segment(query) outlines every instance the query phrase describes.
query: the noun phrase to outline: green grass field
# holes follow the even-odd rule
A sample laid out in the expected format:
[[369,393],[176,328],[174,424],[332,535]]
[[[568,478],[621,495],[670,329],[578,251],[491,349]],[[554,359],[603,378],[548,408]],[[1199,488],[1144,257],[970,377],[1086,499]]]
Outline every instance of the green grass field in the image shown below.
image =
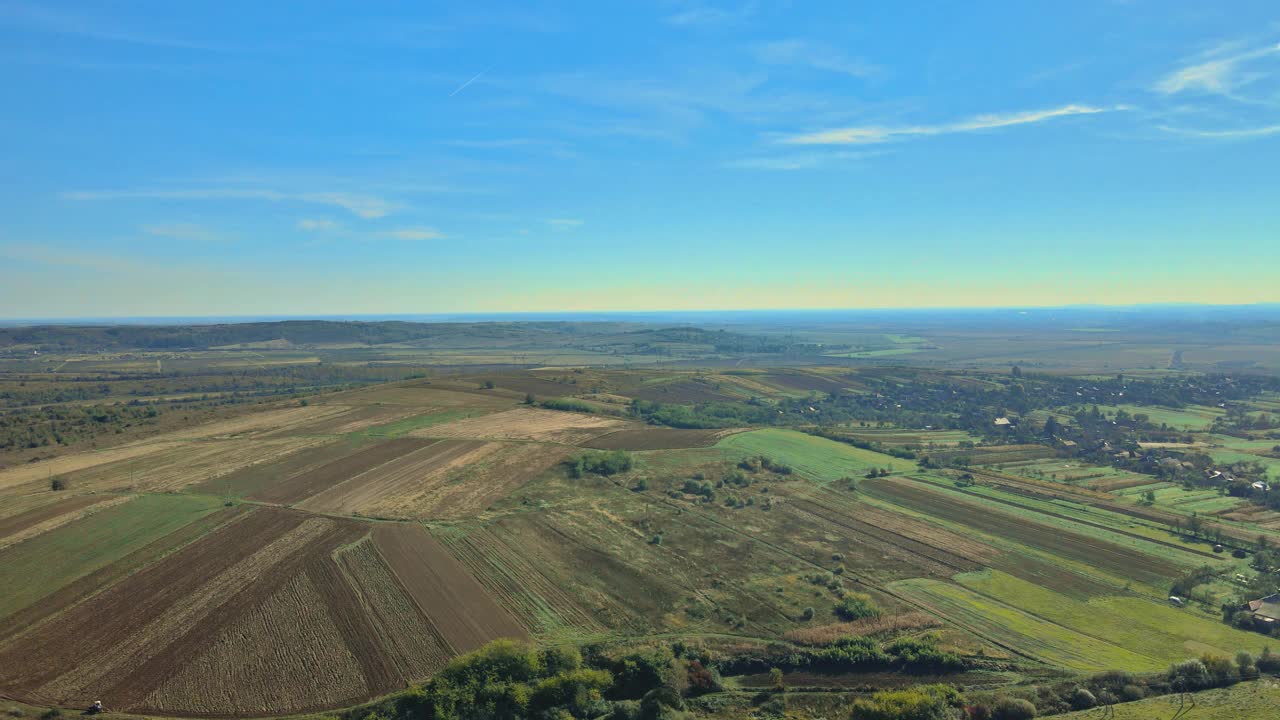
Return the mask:
[[1106,641],[1097,639],[1041,618],[1015,607],[948,582],[924,579],[912,579],[889,584],[891,589],[920,603],[927,609],[965,629],[996,641],[1013,651],[1053,665],[1086,672],[1117,668],[1133,669],[1138,668],[1157,669],[1152,659]]
[[[1277,717],[1280,706],[1280,683],[1273,679],[1264,679],[1256,681],[1238,684],[1229,688],[1210,690],[1193,694],[1194,707],[1181,716],[1189,720],[1272,720]],[[1117,720],[1167,720],[1174,717],[1180,707],[1180,696],[1170,695],[1114,705],[1114,714],[1110,716]],[[1093,709],[1055,716],[1064,720],[1085,720],[1104,717],[1101,710]]]
[[1120,595],[1077,601],[1050,590],[997,571],[981,571],[957,576],[956,581],[967,588],[1074,631],[1115,645],[1148,658],[1146,669],[1159,669],[1177,661],[1209,652],[1230,657],[1243,648],[1257,654],[1267,642],[1261,635],[1236,630],[1191,608],[1174,608],[1162,602]]
[[893,467],[901,470],[910,468],[912,463],[888,455],[858,448],[838,442],[790,430],[764,429],[730,436],[718,442],[716,447],[730,449],[748,455],[764,455],[793,467],[797,473],[822,485],[846,477],[860,477],[873,468]]
[[220,507],[220,501],[209,497],[185,495],[153,495],[137,497],[121,505],[108,508],[19,544],[0,554],[0,584],[5,590],[0,596],[0,616],[8,615],[80,577],[107,565],[154,540],[204,516]]

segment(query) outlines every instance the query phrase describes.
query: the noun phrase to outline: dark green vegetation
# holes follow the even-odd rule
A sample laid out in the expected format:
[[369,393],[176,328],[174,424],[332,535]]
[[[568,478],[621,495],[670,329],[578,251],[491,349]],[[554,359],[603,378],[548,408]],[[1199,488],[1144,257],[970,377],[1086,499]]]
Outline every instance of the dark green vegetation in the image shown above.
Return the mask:
[[[17,676],[9,695],[50,698],[103,690],[138,712],[228,716],[331,709],[366,701],[413,681],[415,690],[348,713],[353,717],[698,717],[1002,717],[1154,703],[1176,691],[1265,684],[1280,640],[1244,604],[1279,590],[1280,382],[1256,366],[1184,366],[1114,371],[1106,343],[1075,358],[1089,370],[1068,373],[1012,352],[962,368],[940,328],[893,332],[838,325],[727,330],[578,323],[300,325],[192,330],[185,346],[128,347],[123,342],[172,343],[181,333],[22,335],[47,345],[10,351],[0,386],[11,392],[3,421],[23,440],[0,454],[0,572],[14,589],[0,609],[0,651],[13,657],[59,629],[82,600],[105,603],[164,569],[183,581],[155,596],[166,612],[114,612],[120,629],[98,631],[103,667],[126,668],[129,652],[152,659],[106,686],[88,665]],[[258,680],[230,701],[213,691],[252,660]],[[291,680],[294,662],[324,657],[324,689]],[[199,604],[208,638],[183,633],[188,602]],[[1040,327],[1024,336],[1051,348],[1067,330]],[[236,560],[201,550],[244,539]],[[1255,325],[1236,329],[1240,347],[1265,337]],[[466,656],[486,639],[527,636]],[[267,548],[237,526],[282,539]],[[465,614],[483,601],[496,624]],[[289,573],[251,572],[268,558]],[[236,594],[250,576],[267,585]]]

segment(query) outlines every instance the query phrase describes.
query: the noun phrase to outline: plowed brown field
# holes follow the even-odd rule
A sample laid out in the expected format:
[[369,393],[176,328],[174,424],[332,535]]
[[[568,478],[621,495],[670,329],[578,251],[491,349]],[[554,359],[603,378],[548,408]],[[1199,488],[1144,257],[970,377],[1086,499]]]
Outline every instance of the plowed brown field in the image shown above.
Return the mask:
[[287,504],[308,498],[390,461],[431,444],[430,442],[414,438],[399,438],[381,443],[333,460],[321,466],[307,469],[268,485],[250,495],[250,497],[267,502]]
[[505,610],[498,606],[485,590],[446,549],[419,526],[399,524],[386,524],[375,527],[374,538],[379,551],[419,607],[432,621],[452,650],[459,653],[470,652],[492,639],[507,637],[526,637],[526,632]]

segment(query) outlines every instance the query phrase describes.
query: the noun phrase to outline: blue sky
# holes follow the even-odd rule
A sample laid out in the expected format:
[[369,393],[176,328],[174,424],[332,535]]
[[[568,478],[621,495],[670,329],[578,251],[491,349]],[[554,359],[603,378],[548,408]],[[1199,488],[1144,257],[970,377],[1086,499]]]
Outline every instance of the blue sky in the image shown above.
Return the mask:
[[1227,303],[1280,301],[1280,7],[1275,3],[1154,0],[1050,2],[633,2],[487,3],[272,1],[72,3],[0,1],[0,317],[1027,305],[1188,301]]

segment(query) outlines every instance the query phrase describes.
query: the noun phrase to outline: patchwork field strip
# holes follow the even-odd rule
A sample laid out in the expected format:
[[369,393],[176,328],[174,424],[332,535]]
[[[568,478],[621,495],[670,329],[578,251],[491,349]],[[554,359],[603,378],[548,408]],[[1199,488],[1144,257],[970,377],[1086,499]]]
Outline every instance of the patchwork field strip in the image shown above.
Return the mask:
[[249,495],[253,499],[274,503],[287,504],[314,497],[365,472],[432,444],[431,442],[413,438],[398,438],[371,446],[337,458],[317,467],[307,467],[289,476],[267,485]]
[[570,448],[553,444],[444,440],[384,465],[334,489],[313,506],[309,500],[307,506],[325,510],[329,505],[371,517],[408,519],[449,519],[475,516],[567,457]]
[[1006,513],[961,499],[954,494],[930,489],[922,483],[902,480],[865,481],[864,486],[876,496],[885,498],[897,504],[1001,537],[1108,572],[1123,578],[1131,577],[1149,584],[1163,585],[1169,577],[1177,576],[1184,568],[1162,558]]
[[582,443],[583,447],[607,450],[623,450],[636,451],[711,447],[723,438],[742,430],[735,429],[689,430],[657,428],[645,428],[614,431],[594,438]]
[[468,568],[473,575],[512,615],[529,634],[539,635],[549,634],[565,628],[574,628],[586,632],[601,632],[605,629],[560,582],[546,575],[488,527],[462,535],[444,534],[441,539],[455,557]]
[[128,500],[128,498],[89,495],[70,498],[36,508],[18,515],[0,519],[0,550],[80,518],[89,510],[109,504],[119,504]]
[[448,551],[443,545],[419,526],[403,524],[380,524],[374,530],[373,535],[378,551],[417,605],[431,620],[451,649],[458,653],[468,652],[495,638],[528,636],[525,630],[491,598],[484,588]]
[[360,509],[387,496],[409,492],[416,485],[428,480],[433,473],[443,473],[456,464],[465,464],[483,455],[490,443],[477,440],[427,440],[416,438],[401,438],[385,444],[397,443],[401,449],[375,464],[361,470],[332,475],[336,479],[298,504],[299,508],[317,512],[346,514]]
[[607,433],[632,425],[622,420],[586,414],[529,408],[516,408],[511,410],[434,426],[410,434],[421,437],[553,442],[567,444],[578,444]]

